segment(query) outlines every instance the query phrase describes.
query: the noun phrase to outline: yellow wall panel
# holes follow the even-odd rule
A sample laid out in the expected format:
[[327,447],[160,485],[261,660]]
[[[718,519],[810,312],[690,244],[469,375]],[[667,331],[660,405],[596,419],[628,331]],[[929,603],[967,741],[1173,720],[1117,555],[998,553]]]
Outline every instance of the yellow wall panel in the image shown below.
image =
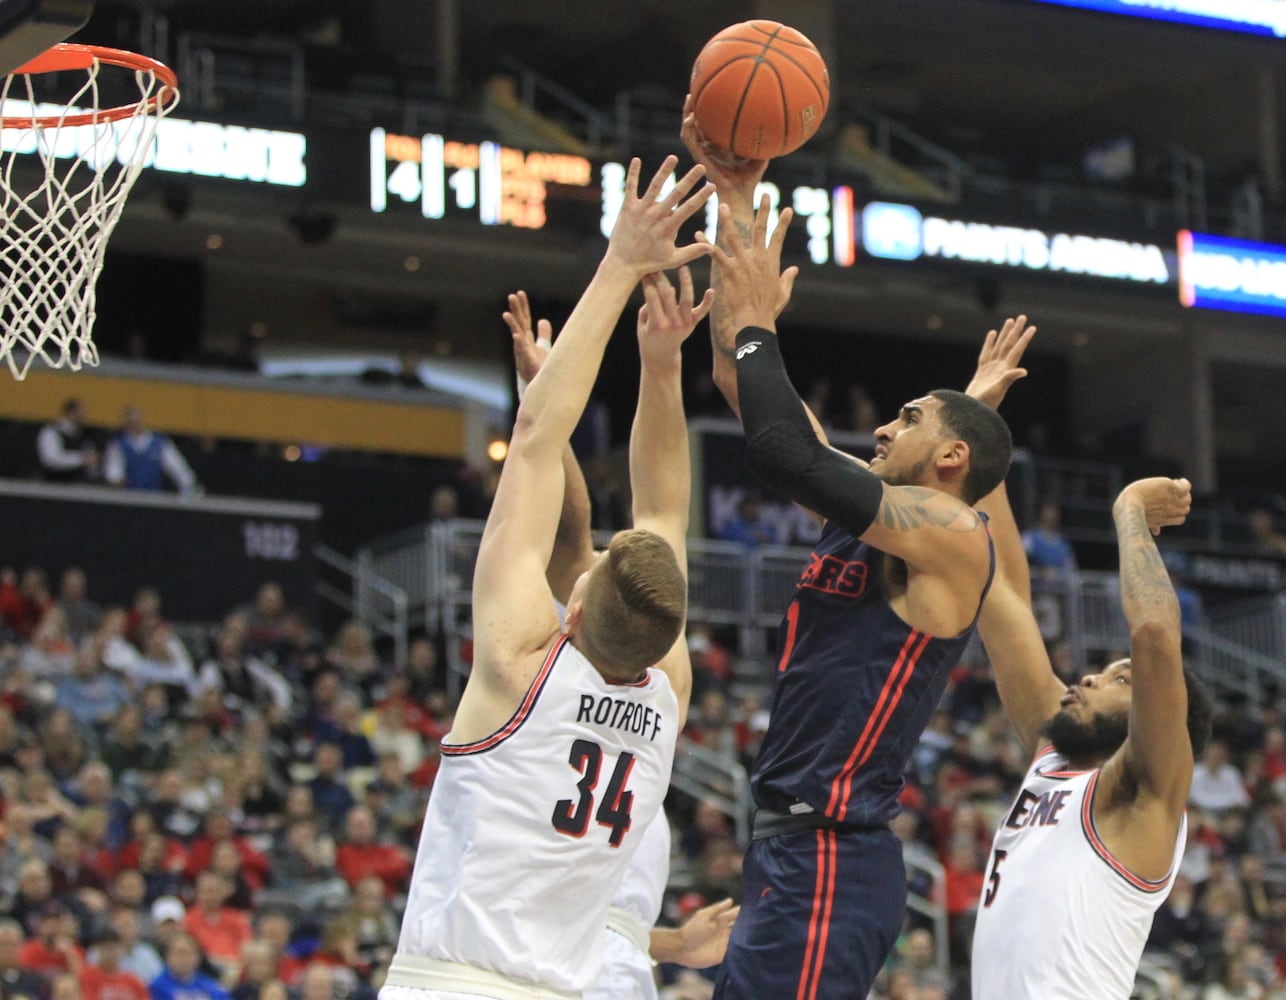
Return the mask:
[[90,425],[105,428],[119,427],[121,413],[128,404],[138,405],[150,427],[173,434],[300,444],[459,459],[465,452],[465,411],[447,406],[373,400],[300,388],[243,387],[213,382],[185,382],[82,371],[78,372],[31,372],[25,381],[0,386],[0,418],[44,422],[55,417],[65,399],[74,396],[84,401]]

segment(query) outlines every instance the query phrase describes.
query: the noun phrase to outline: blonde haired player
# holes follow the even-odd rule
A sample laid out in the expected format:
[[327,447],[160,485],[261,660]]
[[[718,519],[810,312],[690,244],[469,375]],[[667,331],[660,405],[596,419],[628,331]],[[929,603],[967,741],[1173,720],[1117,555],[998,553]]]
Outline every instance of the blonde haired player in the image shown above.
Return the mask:
[[[672,963],[700,969],[720,963],[739,909],[730,898],[698,909],[678,928],[655,927],[662,909],[670,866],[671,830],[663,807],[644,830],[609,907],[603,943],[603,965],[595,984],[584,993],[584,1000],[657,1000],[655,964]],[[569,443],[563,450],[563,467],[565,482],[563,507],[546,576],[562,617],[573,584],[596,558],[591,531],[592,509],[583,473]],[[552,345],[552,325],[542,318],[533,327],[530,304],[524,291],[509,296],[509,310],[503,315],[512,335],[519,400],[541,367]],[[676,302],[669,296],[650,296],[646,307],[639,314],[639,337],[647,336],[646,322],[652,312],[672,309]],[[686,268],[680,272],[680,304],[691,297],[691,278]],[[675,655],[686,655],[686,647]]]
[[[656,815],[668,785],[677,733],[691,680],[684,657],[676,656],[686,612],[685,536],[690,485],[688,464],[674,461],[675,448],[686,448],[677,354],[686,331],[664,330],[644,346],[638,417],[631,439],[631,465],[638,497],[633,530],[616,534],[605,554],[572,586],[564,634],[545,577],[563,498],[562,452],[590,394],[610,333],[635,286],[648,275],[688,263],[705,252],[701,245],[675,248],[676,231],[708,200],[710,188],[691,194],[704,173],[694,168],[661,196],[678,160],[670,156],[640,197],[638,160],[631,161],[621,212],[600,265],[519,408],[509,453],[482,537],[473,583],[474,664],[451,732],[442,744],[443,762],[425,820],[396,952],[381,994],[384,1000],[453,1000],[458,997],[572,999],[593,982],[600,962],[598,946],[610,899],[642,829]],[[689,331],[709,308],[710,298],[680,305]],[[652,279],[652,295],[672,293]]]
[[[989,860],[973,938],[971,995],[978,1000],[1127,1000],[1156,910],[1169,893],[1181,859],[1186,831],[1185,808],[1195,759],[1208,735],[1210,708],[1201,686],[1182,666],[1179,605],[1153,536],[1164,526],[1182,524],[1191,506],[1190,484],[1184,479],[1150,478],[1130,483],[1112,507],[1119,549],[1120,596],[1131,639],[1130,655],[1067,687],[1054,674],[1031,609],[1029,572],[1021,541],[1003,486],[978,505],[990,515],[999,569],[978,626],[993,665],[1001,699],[1032,761],[1018,796],[1000,821]],[[1017,366],[1034,331],[1021,316],[988,335],[969,393],[994,407],[1025,370]]]

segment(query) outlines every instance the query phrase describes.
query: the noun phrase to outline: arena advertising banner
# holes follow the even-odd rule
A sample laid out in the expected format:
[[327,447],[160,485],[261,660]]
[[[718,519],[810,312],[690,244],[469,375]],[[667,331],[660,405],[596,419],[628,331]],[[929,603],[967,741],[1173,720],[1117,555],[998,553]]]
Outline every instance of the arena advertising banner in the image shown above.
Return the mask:
[[1128,241],[1087,234],[1047,231],[1028,227],[1004,225],[924,213],[913,205],[872,201],[861,210],[860,241],[865,252],[875,258],[898,261],[941,260],[1011,268],[1033,272],[1108,279],[1142,285],[1164,285],[1172,282],[1172,268],[1166,252],[1156,244]]
[[1286,6],[1279,0],[1035,0],[1042,3],[1134,17],[1185,24],[1198,27],[1280,38],[1286,35]]
[[1183,230],[1178,236],[1178,257],[1180,300],[1183,306],[1274,315],[1286,315],[1286,246],[1215,236]]
[[316,565],[313,552],[322,508],[314,504],[207,497],[192,498],[99,486],[75,486],[0,479],[0,546],[5,564],[18,570],[39,565],[55,582],[67,567],[78,566],[87,573],[93,598],[103,604],[130,604],[138,587],[153,586],[162,593],[165,618],[176,621],[215,621],[236,607],[252,602],[261,583],[279,582],[292,607],[309,614],[315,607]]

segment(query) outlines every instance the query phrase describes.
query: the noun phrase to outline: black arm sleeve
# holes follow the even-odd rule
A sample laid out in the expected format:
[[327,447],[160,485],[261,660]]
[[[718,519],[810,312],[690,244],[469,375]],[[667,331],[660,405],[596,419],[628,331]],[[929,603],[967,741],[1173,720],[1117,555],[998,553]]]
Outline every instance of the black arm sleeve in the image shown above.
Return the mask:
[[801,400],[787,376],[775,333],[749,326],[739,332],[736,341],[736,366],[741,417],[747,442],[747,461],[759,482],[842,527],[855,536],[861,536],[875,519],[883,496],[883,483],[872,473],[819,441]]

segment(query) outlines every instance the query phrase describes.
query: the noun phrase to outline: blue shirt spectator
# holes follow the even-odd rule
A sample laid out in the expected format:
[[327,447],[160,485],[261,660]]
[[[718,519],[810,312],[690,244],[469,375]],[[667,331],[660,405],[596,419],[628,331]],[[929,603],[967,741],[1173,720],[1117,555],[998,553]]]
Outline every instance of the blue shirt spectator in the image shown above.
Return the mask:
[[119,678],[105,669],[93,649],[86,646],[77,654],[73,675],[58,680],[55,704],[67,710],[79,726],[99,731],[113,720],[122,707],[130,701],[129,693]]
[[137,407],[129,406],[124,412],[122,430],[108,444],[103,461],[103,475],[106,482],[132,489],[157,491],[162,490],[168,477],[183,495],[199,494],[200,488],[195,475],[171,439],[147,428]]
[[152,1000],[230,1000],[228,992],[223,989],[218,982],[198,971],[201,959],[201,953],[194,939],[188,934],[181,933],[172,938],[166,950],[165,971],[150,983],[149,990]]
[[1060,579],[1064,579],[1076,570],[1076,560],[1073,548],[1061,532],[1061,510],[1056,503],[1046,501],[1040,505],[1036,527],[1023,531],[1022,539],[1029,562],[1033,569],[1033,576]]
[[737,505],[737,515],[726,521],[718,535],[721,540],[738,542],[749,549],[761,545],[774,544],[778,541],[774,525],[764,517],[759,497],[748,493]]

